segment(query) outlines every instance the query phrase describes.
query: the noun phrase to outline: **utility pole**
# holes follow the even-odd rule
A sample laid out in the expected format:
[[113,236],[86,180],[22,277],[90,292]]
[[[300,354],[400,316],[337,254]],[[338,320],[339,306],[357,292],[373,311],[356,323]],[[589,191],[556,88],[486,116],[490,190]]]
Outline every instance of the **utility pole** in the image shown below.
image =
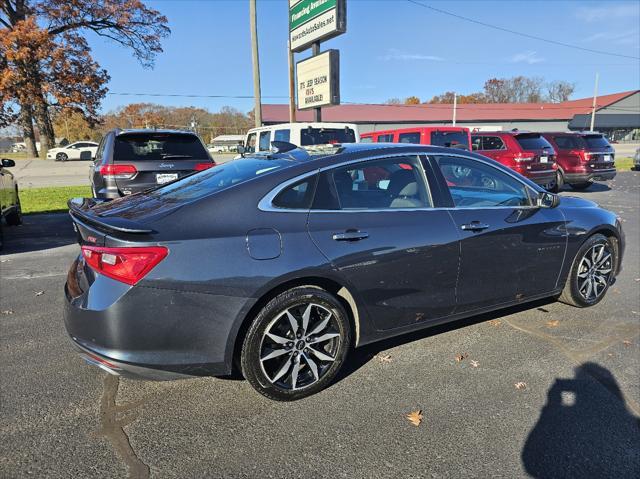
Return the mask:
[[457,95],[458,94],[454,93],[453,113],[453,126],[456,126],[457,105]]
[[262,126],[261,95],[260,78],[258,45],[256,7],[256,0],[249,0],[250,4],[250,27],[251,33],[252,55],[253,76],[255,105],[254,110],[255,124],[256,128]]
[[590,126],[590,131],[592,132],[594,131],[595,117],[596,108],[597,102],[597,93],[598,89],[599,73],[597,72],[596,71],[594,90],[591,119]]
[[290,123],[295,123],[296,121],[295,89],[294,56],[294,55],[291,49],[291,44],[289,39],[288,44],[288,55],[289,77],[289,115]]
[[[314,108],[314,122],[322,122],[321,109],[320,107],[316,107],[318,108]],[[318,41],[319,42],[314,42],[312,45],[312,56],[316,56],[320,54],[320,42]]]

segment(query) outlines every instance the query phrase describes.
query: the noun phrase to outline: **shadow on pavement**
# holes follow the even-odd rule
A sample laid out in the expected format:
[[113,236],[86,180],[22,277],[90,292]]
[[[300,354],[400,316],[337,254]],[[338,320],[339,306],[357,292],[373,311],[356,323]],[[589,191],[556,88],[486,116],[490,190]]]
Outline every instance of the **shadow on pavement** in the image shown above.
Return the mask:
[[44,250],[76,243],[76,237],[69,214],[65,213],[36,214],[23,216],[23,225],[15,227],[4,226],[3,230],[4,234],[4,248],[0,254],[4,255]]
[[535,426],[528,436],[521,455],[526,472],[536,478],[571,478],[640,477],[640,421],[627,408],[616,380],[610,371],[596,363],[586,362],[575,368],[575,379],[557,378],[549,390],[546,403]]
[[612,189],[607,182],[593,182],[587,189],[581,190],[575,190],[568,185],[564,184],[560,192],[565,193],[593,193],[610,191]]

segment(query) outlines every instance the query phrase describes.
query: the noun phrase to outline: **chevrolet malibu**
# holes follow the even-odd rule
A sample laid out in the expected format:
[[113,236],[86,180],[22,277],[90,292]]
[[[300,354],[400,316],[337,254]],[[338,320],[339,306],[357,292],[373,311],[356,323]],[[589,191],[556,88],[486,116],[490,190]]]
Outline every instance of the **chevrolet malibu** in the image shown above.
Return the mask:
[[348,359],[351,348],[438,324],[550,296],[578,308],[599,304],[620,269],[624,248],[624,235],[618,217],[588,200],[554,195],[491,159],[462,150],[418,145],[370,144],[332,145],[307,151],[282,142],[274,142],[274,152],[244,158],[190,175],[172,183],[109,202],[85,199],[70,200],[70,210],[81,251],[69,270],[65,288],[65,327],[84,359],[114,374],[160,379],[207,375],[225,376],[238,369],[257,391],[274,400],[295,400],[327,388]]

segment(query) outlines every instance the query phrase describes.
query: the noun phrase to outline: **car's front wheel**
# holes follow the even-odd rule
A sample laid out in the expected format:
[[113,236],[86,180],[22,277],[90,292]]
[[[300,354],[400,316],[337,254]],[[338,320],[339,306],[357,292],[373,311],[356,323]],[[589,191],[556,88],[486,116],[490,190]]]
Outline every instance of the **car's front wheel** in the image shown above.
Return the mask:
[[250,327],[244,339],[241,354],[241,367],[244,376],[257,391],[271,399],[283,401],[297,400],[315,393],[327,387],[335,377],[345,360],[351,344],[351,328],[347,314],[342,304],[335,296],[320,288],[307,286],[293,288],[278,295],[262,309]]
[[612,242],[602,234],[595,234],[586,240],[576,256],[563,291],[558,299],[562,302],[577,307],[588,307],[599,303],[603,298],[611,283],[616,265],[616,254]]
[[67,161],[68,157],[67,154],[63,153],[58,153],[56,156],[56,161],[63,161],[61,162]]

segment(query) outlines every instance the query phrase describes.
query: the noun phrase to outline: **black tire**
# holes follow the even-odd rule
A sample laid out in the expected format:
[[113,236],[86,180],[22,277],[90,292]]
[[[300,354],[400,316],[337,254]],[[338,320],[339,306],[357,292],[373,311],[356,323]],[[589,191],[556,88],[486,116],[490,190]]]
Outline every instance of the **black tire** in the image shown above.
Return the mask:
[[562,172],[558,169],[556,172],[556,177],[555,181],[551,184],[547,191],[549,191],[556,194],[560,192],[564,183],[564,180]]
[[[262,309],[249,328],[243,342],[240,361],[243,375],[255,390],[270,399],[281,401],[297,400],[319,392],[330,384],[344,363],[351,345],[352,335],[348,316],[340,301],[325,290],[310,285],[294,288],[279,294]],[[307,316],[307,326],[305,331],[303,318],[308,306],[310,312]],[[271,341],[272,336],[287,343]],[[295,318],[289,322],[288,312]],[[326,336],[334,336],[330,339],[321,340]],[[294,323],[299,329],[293,331]],[[296,337],[296,331],[301,334]]]
[[3,249],[4,243],[4,236],[3,229],[2,218],[0,215],[0,251],[4,250]]
[[[581,308],[592,306],[599,303],[604,297],[611,283],[617,264],[616,250],[610,240],[602,234],[595,234],[587,239],[581,247],[575,257],[564,288],[558,300],[569,305]],[[609,269],[608,274],[599,276],[605,276],[606,281],[602,282],[596,281],[602,289],[595,288],[596,295],[591,298],[585,297],[582,286],[590,273],[585,273],[585,266],[582,262],[585,257],[590,261],[593,249],[603,245],[605,249],[604,259],[608,253],[611,259],[604,262],[604,269]]]
[[68,157],[65,153],[58,153],[56,156],[56,161],[63,161],[61,162],[67,161]]
[[580,183],[570,184],[570,185],[572,189],[578,191],[582,191],[587,189],[594,183],[590,182],[582,182],[584,183]]
[[16,193],[17,203],[16,208],[12,212],[6,216],[6,221],[8,225],[13,226],[20,226],[23,222],[20,199],[17,186],[16,185],[15,195]]

